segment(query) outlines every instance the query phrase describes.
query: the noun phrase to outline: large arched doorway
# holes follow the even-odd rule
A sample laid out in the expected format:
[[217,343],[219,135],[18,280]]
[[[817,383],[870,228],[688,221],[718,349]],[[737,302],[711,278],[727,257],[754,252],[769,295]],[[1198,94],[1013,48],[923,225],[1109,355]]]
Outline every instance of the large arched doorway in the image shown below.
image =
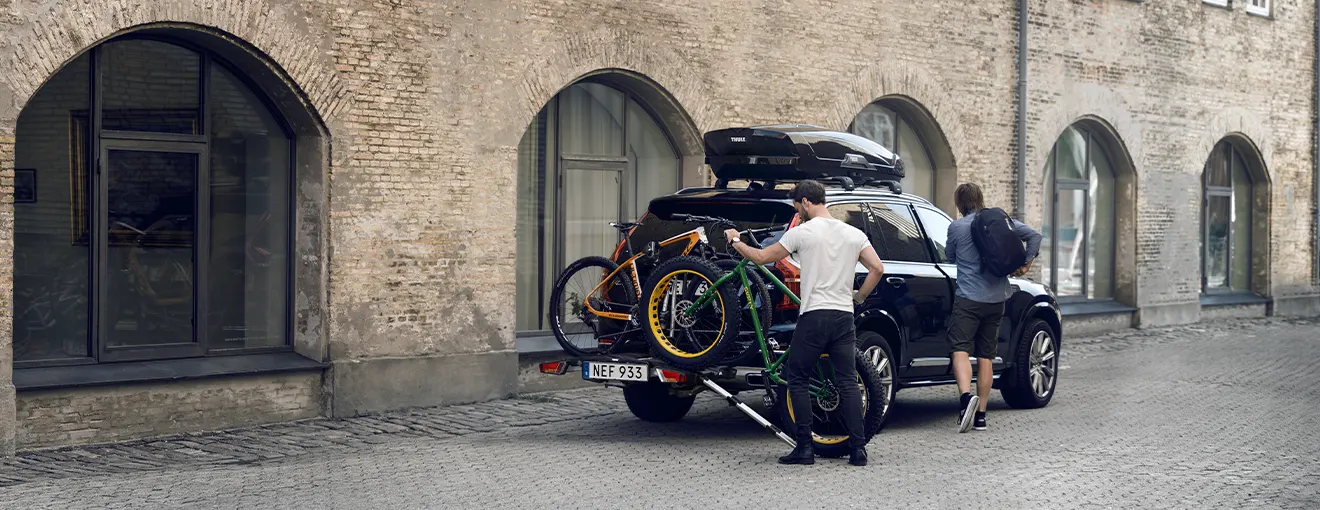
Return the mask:
[[955,213],[952,201],[952,193],[956,186],[957,173],[951,149],[938,124],[926,109],[914,100],[901,96],[886,96],[869,104],[858,113],[848,128],[849,132],[868,138],[894,151],[904,160],[906,175],[902,182],[904,191],[923,197],[951,214]]
[[221,40],[213,34],[177,28],[146,28],[99,44],[69,62],[28,100],[18,119],[15,150],[17,199],[14,208],[14,353],[17,366],[83,364],[292,350],[291,291],[294,285],[295,166],[320,161],[314,116],[300,112],[296,128],[282,112],[293,102],[283,90],[280,105],[226,56],[252,59],[248,52],[228,47],[220,54],[199,41]]
[[1269,294],[1268,277],[1269,183],[1263,162],[1253,144],[1243,136],[1229,136],[1218,142],[1208,158],[1202,173],[1201,230],[1200,240],[1201,284],[1202,295],[1231,294],[1253,294],[1264,296]]
[[608,256],[619,242],[619,234],[608,222],[637,220],[645,211],[651,199],[678,190],[684,181],[684,159],[664,119],[677,115],[659,115],[650,103],[662,92],[636,79],[602,73],[579,81],[560,91],[536,116],[519,143],[517,233],[517,330],[522,337],[540,338],[547,329],[545,308],[554,280],[565,265],[584,256]]
[[1135,204],[1135,173],[1123,145],[1107,124],[1097,119],[1087,118],[1076,122],[1061,133],[1051,149],[1044,168],[1043,193],[1043,240],[1038,263],[1043,281],[1052,288],[1062,302],[1115,300],[1130,305],[1135,303],[1135,261],[1131,253]]

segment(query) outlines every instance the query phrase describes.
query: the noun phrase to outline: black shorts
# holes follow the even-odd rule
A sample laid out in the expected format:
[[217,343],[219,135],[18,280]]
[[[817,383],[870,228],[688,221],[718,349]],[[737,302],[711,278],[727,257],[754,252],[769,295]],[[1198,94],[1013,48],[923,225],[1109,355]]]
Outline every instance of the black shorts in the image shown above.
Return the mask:
[[948,336],[954,352],[966,352],[979,358],[992,359],[997,356],[998,333],[1005,307],[1004,303],[983,303],[960,297],[955,297],[950,328]]

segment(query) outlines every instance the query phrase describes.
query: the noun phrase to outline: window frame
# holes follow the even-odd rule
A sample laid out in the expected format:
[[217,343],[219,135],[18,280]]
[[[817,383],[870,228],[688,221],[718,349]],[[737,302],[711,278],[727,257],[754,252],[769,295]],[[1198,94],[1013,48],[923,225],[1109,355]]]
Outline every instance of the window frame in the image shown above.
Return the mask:
[[[13,361],[14,369],[91,365],[111,365],[119,363],[179,359],[201,359],[217,357],[289,352],[294,351],[295,323],[294,299],[296,274],[297,174],[297,138],[291,125],[270,98],[268,93],[237,67],[214,52],[181,38],[155,34],[128,34],[99,43],[88,49],[89,83],[87,157],[81,162],[86,173],[84,205],[81,213],[88,229],[87,322],[86,344],[89,355],[84,357]],[[283,262],[285,297],[282,309],[284,320],[281,345],[246,348],[224,348],[209,341],[207,327],[209,290],[207,273],[212,220],[209,211],[209,191],[212,115],[210,95],[213,70],[218,66],[229,72],[269,113],[287,144],[286,191],[283,197],[271,196],[271,201],[282,200],[287,224],[282,241],[286,256]],[[198,156],[193,204],[193,335],[188,343],[159,344],[137,347],[109,347],[106,334],[108,326],[101,318],[108,278],[106,229],[102,223],[108,203],[104,194],[108,178],[102,168],[108,150],[141,150],[155,152],[193,153]],[[102,83],[106,70],[102,55],[105,45],[130,40],[150,41],[177,46],[199,54],[199,101],[197,134],[103,129],[104,100]]]
[[[1088,255],[1092,240],[1089,228],[1091,224],[1092,198],[1090,192],[1090,181],[1093,175],[1092,156],[1094,150],[1104,150],[1095,134],[1085,127],[1074,124],[1068,127],[1081,133],[1085,141],[1083,168],[1084,178],[1059,178],[1057,150],[1059,137],[1055,139],[1050,152],[1050,165],[1046,170],[1051,187],[1047,190],[1051,204],[1049,217],[1043,218],[1046,222],[1050,242],[1050,278],[1044,284],[1057,294],[1060,262],[1059,257],[1059,201],[1060,191],[1083,191],[1083,210],[1082,223],[1077,230],[1083,237],[1078,249],[1082,263],[1080,295],[1059,296],[1057,300],[1061,303],[1101,301],[1114,301],[1117,290],[1116,278],[1111,277],[1110,297],[1090,298],[1093,284],[1090,272],[1091,264]],[[1111,274],[1117,274],[1117,246],[1111,246],[1110,250]],[[1110,230],[1117,233],[1117,214],[1113,214]],[[1111,178],[1117,189],[1117,178],[1111,165]],[[1111,208],[1117,211],[1117,195]]]
[[934,264],[952,265],[948,262],[947,251],[947,226],[945,245],[946,255],[942,258],[938,256],[939,252],[935,247],[933,238],[930,233],[931,229],[926,225],[927,221],[922,218],[921,213],[923,210],[930,213],[937,214],[944,219],[950,224],[955,220],[946,213],[935,207],[922,204],[912,206],[914,217],[918,221],[919,227],[926,241],[931,258]]
[[[1200,269],[1201,295],[1213,295],[1253,293],[1254,275],[1254,266],[1250,261],[1253,255],[1254,245],[1253,228],[1246,228],[1248,267],[1246,277],[1245,288],[1234,289],[1232,279],[1235,241],[1233,231],[1233,215],[1236,211],[1235,191],[1240,184],[1236,182],[1234,169],[1235,161],[1240,159],[1245,163],[1246,158],[1232,142],[1220,141],[1212,151],[1219,150],[1219,145],[1224,147],[1226,162],[1226,169],[1229,186],[1213,186],[1208,184],[1209,157],[1201,175],[1202,187],[1200,240],[1201,244],[1201,262]],[[1229,227],[1226,234],[1225,268],[1227,281],[1224,287],[1212,288],[1208,287],[1209,239],[1209,203],[1211,197],[1229,198]],[[1246,192],[1249,197],[1254,195],[1255,191],[1249,168],[1244,168],[1242,173],[1247,176]],[[1250,227],[1255,213],[1254,206],[1249,206],[1246,224]]]
[[1247,0],[1246,7],[1246,11],[1250,14],[1266,17],[1272,17],[1272,5],[1270,0]]
[[[538,247],[536,255],[538,268],[543,275],[557,275],[573,261],[567,260],[565,235],[566,205],[563,199],[565,195],[565,173],[566,168],[619,172],[621,177],[620,218],[640,203],[635,176],[637,162],[629,153],[629,106],[634,103],[660,127],[666,143],[675,155],[676,191],[682,188],[683,174],[683,155],[664,120],[637,93],[606,80],[593,77],[574,82],[570,87],[580,84],[593,84],[607,87],[624,95],[621,123],[621,156],[598,156],[567,153],[562,148],[562,118],[559,113],[562,91],[551,98],[544,108],[545,116],[538,113],[532,122],[538,124],[537,143],[537,173],[543,177],[537,191],[541,214],[550,217],[549,221],[541,220],[537,226]],[[515,338],[553,338],[545,318],[553,280],[543,277],[537,279],[537,319],[540,328],[525,330],[515,328]],[[549,200],[553,200],[553,207],[545,207]],[[552,223],[548,237],[546,223]]]

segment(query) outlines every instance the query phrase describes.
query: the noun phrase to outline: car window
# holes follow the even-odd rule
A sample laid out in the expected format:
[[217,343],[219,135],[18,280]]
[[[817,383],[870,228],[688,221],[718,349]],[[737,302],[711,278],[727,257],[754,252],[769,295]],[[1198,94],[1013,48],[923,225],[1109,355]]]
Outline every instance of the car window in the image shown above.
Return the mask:
[[905,205],[880,202],[868,203],[870,211],[869,217],[874,245],[881,259],[908,262],[931,262],[921,231],[912,215],[911,210]]
[[934,247],[938,262],[947,264],[948,260],[945,249],[947,242],[948,229],[952,221],[947,216],[940,212],[926,208],[918,207],[916,209],[918,217],[927,235]]
[[828,210],[833,217],[865,232],[866,232],[866,214],[861,203],[845,203],[843,204],[833,204],[828,206]]

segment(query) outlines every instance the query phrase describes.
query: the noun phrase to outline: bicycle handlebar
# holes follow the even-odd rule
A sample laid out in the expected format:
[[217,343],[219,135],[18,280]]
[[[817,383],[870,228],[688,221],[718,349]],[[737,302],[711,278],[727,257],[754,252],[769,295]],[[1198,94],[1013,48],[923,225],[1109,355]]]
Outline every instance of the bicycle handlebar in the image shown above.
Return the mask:
[[734,227],[735,225],[733,221],[723,218],[706,216],[683,214],[674,214],[670,216],[675,219],[690,223],[704,223],[715,224],[721,226]]

